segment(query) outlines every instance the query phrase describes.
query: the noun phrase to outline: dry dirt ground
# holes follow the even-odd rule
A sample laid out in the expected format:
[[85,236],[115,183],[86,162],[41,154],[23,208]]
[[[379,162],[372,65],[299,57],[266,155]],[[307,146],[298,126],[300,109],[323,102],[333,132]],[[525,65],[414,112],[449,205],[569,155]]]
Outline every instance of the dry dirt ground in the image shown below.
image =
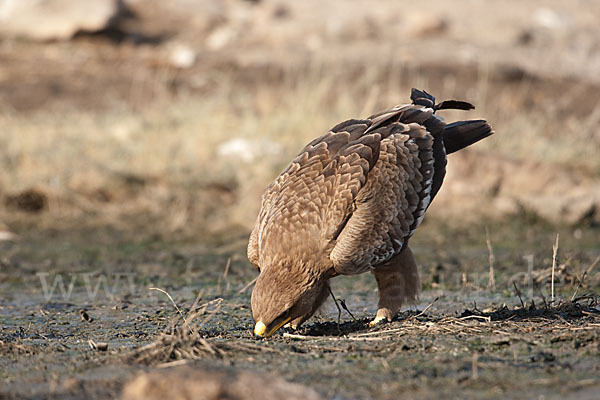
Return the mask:
[[[250,289],[246,287],[256,274],[244,259],[243,236],[233,246],[210,242],[186,242],[155,240],[136,242],[131,238],[116,240],[107,232],[81,232],[75,237],[48,233],[21,243],[2,243],[3,259],[0,344],[3,397],[12,398],[97,398],[118,397],[124,384],[138,373],[184,360],[201,360],[199,367],[221,367],[273,373],[288,380],[311,387],[328,398],[358,399],[435,398],[444,395],[455,398],[508,398],[595,398],[600,388],[598,377],[600,342],[600,314],[597,293],[600,276],[592,270],[579,288],[579,280],[598,255],[597,230],[548,227],[545,223],[532,222],[523,230],[506,223],[492,226],[508,235],[490,233],[494,248],[496,288],[488,288],[489,255],[485,243],[485,226],[475,225],[453,231],[428,221],[413,240],[425,288],[416,307],[409,307],[393,323],[369,330],[366,323],[375,313],[376,295],[374,280],[370,275],[336,279],[333,291],[355,317],[342,309],[339,327],[337,307],[329,300],[321,314],[297,332],[284,331],[267,340],[257,341],[252,336],[253,323],[249,309]],[[555,230],[561,236],[555,286],[555,303],[551,302],[549,271]],[[186,323],[166,295],[153,287],[167,291],[177,305]],[[108,344],[106,351],[93,350],[93,345]]]
[[[600,117],[600,3],[587,1],[421,1],[330,1],[124,1],[131,11],[112,29],[98,33],[82,33],[67,42],[40,43],[0,37],[0,398],[119,398],[123,385],[141,372],[183,364],[267,372],[313,388],[329,399],[464,398],[597,398],[600,391],[600,264],[600,131],[597,127]],[[367,275],[334,280],[334,293],[349,309],[339,311],[332,300],[298,332],[284,331],[263,342],[253,339],[249,302],[254,270],[245,259],[245,247],[262,190],[304,143],[341,121],[405,101],[412,86],[423,88],[443,98],[467,99],[478,106],[472,114],[447,113],[445,118],[488,118],[497,134],[467,154],[452,156],[446,184],[411,243],[420,267],[424,288],[418,304],[406,308],[393,323],[369,329],[366,324],[376,310],[375,280]],[[552,302],[553,243],[559,237]],[[496,283],[490,287],[490,262]]]

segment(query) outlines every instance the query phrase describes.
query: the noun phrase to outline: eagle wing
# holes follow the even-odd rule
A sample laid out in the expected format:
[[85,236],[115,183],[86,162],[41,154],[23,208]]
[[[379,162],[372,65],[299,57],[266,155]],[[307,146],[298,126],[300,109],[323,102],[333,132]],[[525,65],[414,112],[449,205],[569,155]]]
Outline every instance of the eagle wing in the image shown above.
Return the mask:
[[[375,165],[380,139],[378,134],[364,135],[372,121],[364,120],[349,120],[335,127],[328,133],[310,142],[264,192],[260,211],[248,244],[248,258],[257,267],[266,265],[277,259],[299,257],[304,259],[322,256],[324,238],[333,236],[341,223],[325,223],[325,220],[343,220],[352,201],[366,181],[369,170]],[[334,201],[336,194],[345,197],[339,202]]]
[[261,209],[248,245],[248,257],[255,266],[262,266],[280,263],[288,257],[328,264],[341,274],[356,274],[385,261],[401,251],[420,222],[431,199],[431,189],[434,172],[433,136],[425,126],[443,129],[443,122],[433,115],[433,109],[421,106],[403,105],[373,116],[366,120],[349,120],[338,125],[329,132],[308,144],[302,151],[267,189],[263,195]]
[[433,137],[424,126],[414,122],[406,124],[395,122],[379,129],[393,131],[381,143],[378,161],[367,177],[367,182],[354,200],[355,208],[339,236],[330,254],[336,272],[343,274],[356,274],[361,273],[386,261],[396,254],[400,253],[420,223],[431,200],[431,192],[434,170]]

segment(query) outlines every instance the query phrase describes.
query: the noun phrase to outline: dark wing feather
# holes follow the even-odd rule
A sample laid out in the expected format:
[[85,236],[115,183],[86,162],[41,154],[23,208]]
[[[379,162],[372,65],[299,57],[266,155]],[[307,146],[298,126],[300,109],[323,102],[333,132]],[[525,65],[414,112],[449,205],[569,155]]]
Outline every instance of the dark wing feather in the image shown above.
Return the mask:
[[436,111],[442,109],[448,109],[467,110],[471,110],[475,108],[472,104],[464,101],[452,100],[447,100],[437,104],[436,104],[434,108]]
[[369,173],[367,181],[354,201],[355,209],[337,238],[330,255],[336,271],[341,274],[357,274],[386,261],[400,252],[422,219],[430,199],[430,195],[433,158],[432,150],[433,138],[422,125],[415,123],[406,124],[395,122],[380,129],[385,132],[390,131],[381,142],[378,162]]

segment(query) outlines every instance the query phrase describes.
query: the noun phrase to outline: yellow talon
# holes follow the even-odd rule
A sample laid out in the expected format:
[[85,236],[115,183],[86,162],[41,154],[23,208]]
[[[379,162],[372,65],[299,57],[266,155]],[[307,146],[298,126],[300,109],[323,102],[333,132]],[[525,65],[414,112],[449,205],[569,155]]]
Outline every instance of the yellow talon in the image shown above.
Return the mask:
[[388,322],[387,318],[384,316],[377,316],[375,319],[370,322],[369,323],[369,327],[373,327],[383,322]]

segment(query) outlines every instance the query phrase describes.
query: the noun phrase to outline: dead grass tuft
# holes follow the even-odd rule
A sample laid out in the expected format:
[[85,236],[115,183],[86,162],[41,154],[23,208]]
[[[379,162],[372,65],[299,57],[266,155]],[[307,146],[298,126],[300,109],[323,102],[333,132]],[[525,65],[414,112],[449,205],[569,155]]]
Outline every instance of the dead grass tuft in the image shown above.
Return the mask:
[[171,297],[167,294],[180,314],[170,323],[168,328],[155,341],[128,354],[127,358],[134,362],[152,365],[176,362],[183,360],[195,360],[209,358],[227,358],[231,352],[253,354],[265,349],[251,343],[239,341],[223,340],[217,336],[211,336],[202,330],[206,323],[218,313],[223,299],[219,298],[199,306],[195,312],[195,305],[185,317],[181,313],[180,309],[176,306]]
[[[114,109],[97,112],[56,113],[40,111],[24,115],[7,112],[0,114],[2,153],[0,157],[0,197],[0,219],[9,225],[20,218],[6,204],[11,193],[25,193],[33,188],[46,198],[36,223],[37,228],[59,228],[57,224],[113,225],[120,230],[138,230],[138,226],[154,226],[164,235],[203,235],[238,227],[247,231],[253,224],[262,191],[304,144],[343,119],[364,116],[391,105],[406,102],[411,87],[416,85],[427,89],[441,98],[464,98],[476,104],[478,109],[468,114],[451,112],[443,114],[448,119],[487,118],[498,134],[476,146],[477,150],[510,159],[527,159],[564,166],[588,174],[596,174],[600,167],[594,152],[598,138],[586,119],[578,99],[585,95],[592,104],[598,92],[565,82],[530,81],[525,92],[518,89],[525,83],[507,83],[496,76],[470,70],[469,79],[447,82],[445,70],[432,67],[424,72],[408,66],[354,66],[346,72],[332,65],[320,64],[300,70],[282,70],[278,82],[233,82],[234,77],[223,76],[223,84],[209,96],[158,100],[139,111]],[[557,145],[556,126],[561,126],[560,136],[569,138],[568,145]],[[530,101],[533,97],[547,99],[539,103]],[[562,119],[565,114],[571,116],[568,125]]]
[[517,320],[527,322],[542,319],[549,320],[564,319],[568,320],[582,318],[588,315],[595,315],[600,317],[600,311],[596,308],[600,302],[600,296],[589,294],[577,298],[572,301],[561,301],[554,305],[549,305],[544,301],[543,307],[538,307],[533,300],[529,306],[523,305],[517,308],[511,309],[506,306],[501,307],[492,311],[484,312],[476,309],[470,310],[466,310],[461,314],[461,318],[470,317],[476,317],[487,318],[491,321],[500,321]]

